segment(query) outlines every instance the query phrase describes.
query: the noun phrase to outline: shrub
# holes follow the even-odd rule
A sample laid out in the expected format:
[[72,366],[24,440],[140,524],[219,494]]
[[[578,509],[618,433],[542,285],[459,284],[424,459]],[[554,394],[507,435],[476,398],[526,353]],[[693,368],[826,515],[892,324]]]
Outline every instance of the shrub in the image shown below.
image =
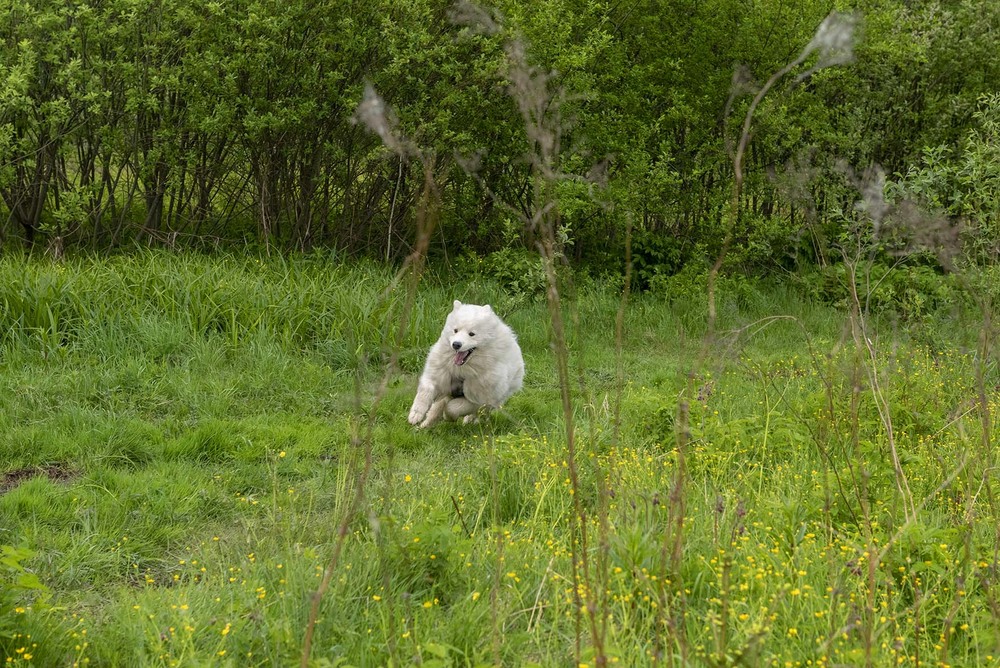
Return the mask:
[[500,288],[512,296],[528,299],[533,299],[544,294],[546,283],[545,271],[539,255],[522,248],[509,247],[481,256],[464,256],[459,260],[457,270],[461,275],[486,277],[495,281]]
[[665,278],[672,276],[682,269],[684,259],[681,242],[677,239],[665,234],[637,229],[632,238],[632,257],[634,284],[639,291],[655,290]]
[[[866,267],[859,267],[856,273],[856,287],[861,305],[871,313],[895,315],[904,321],[913,322],[942,309],[957,305],[964,298],[958,281],[954,275],[944,273],[927,265],[907,264],[893,266],[881,261],[877,261]],[[848,306],[850,300],[849,269],[843,262],[804,273],[800,281],[807,294],[817,300],[840,307]]]

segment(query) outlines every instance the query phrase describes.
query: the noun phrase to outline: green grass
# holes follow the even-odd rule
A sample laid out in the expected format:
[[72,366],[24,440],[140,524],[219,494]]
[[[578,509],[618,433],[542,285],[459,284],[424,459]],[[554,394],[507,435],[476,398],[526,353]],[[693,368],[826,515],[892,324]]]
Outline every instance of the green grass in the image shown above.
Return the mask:
[[[447,272],[431,273],[419,288],[407,337],[394,344],[395,322],[407,296],[385,269],[325,257],[262,260],[155,253],[54,263],[17,257],[0,258],[0,545],[28,549],[32,556],[0,559],[0,651],[11,665],[186,666],[265,666],[298,664],[312,597],[327,566],[368,446],[373,460],[362,505],[352,518],[317,624],[312,665],[595,665],[595,644],[617,665],[923,665],[1000,666],[1000,613],[995,448],[983,446],[976,377],[983,372],[992,414],[997,410],[995,362],[976,353],[976,320],[934,320],[921,329],[881,328],[877,364],[915,514],[910,519],[891,462],[886,423],[879,417],[865,374],[866,359],[845,334],[846,315],[781,288],[723,282],[719,342],[703,360],[704,304],[695,291],[633,297],[626,313],[620,388],[614,328],[619,294],[590,281],[578,286],[569,314],[579,487],[569,484],[565,429],[545,304],[505,292],[485,277],[450,286]],[[524,391],[483,425],[414,431],[405,420],[423,358],[453,299],[493,304],[519,334],[528,370]],[[401,368],[379,394],[384,363],[395,351]],[[574,597],[573,552],[587,557]],[[574,531],[574,494],[584,512],[585,535]],[[679,558],[670,557],[677,522],[683,522]],[[599,616],[600,644],[591,638],[590,614]],[[35,573],[44,591],[23,578]]]

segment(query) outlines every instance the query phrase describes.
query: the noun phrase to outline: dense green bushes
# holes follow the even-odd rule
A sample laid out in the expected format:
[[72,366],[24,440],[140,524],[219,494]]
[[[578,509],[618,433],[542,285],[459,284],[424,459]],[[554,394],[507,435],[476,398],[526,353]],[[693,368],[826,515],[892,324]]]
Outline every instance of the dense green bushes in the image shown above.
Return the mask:
[[[87,5],[55,0],[29,0],[0,6],[0,192],[4,209],[0,233],[5,244],[33,243],[58,252],[69,243],[104,248],[137,241],[166,245],[241,243],[288,248],[333,247],[357,255],[400,257],[407,252],[422,179],[415,165],[386,154],[373,134],[351,120],[367,80],[385,97],[403,131],[430,157],[440,191],[442,233],[433,237],[432,252],[453,257],[470,250],[484,255],[520,242],[510,214],[535,207],[532,166],[522,157],[534,148],[504,85],[511,79],[504,44],[523,38],[529,62],[551,73],[560,98],[540,101],[561,120],[557,168],[566,175],[555,190],[568,259],[620,267],[627,219],[634,220],[642,263],[640,283],[719,250],[732,178],[728,151],[748,97],[737,94],[726,118],[735,63],[747,66],[739,89],[751,90],[804,46],[830,7],[820,2],[799,3],[792,18],[782,2],[640,2],[627,7],[584,0],[502,1],[494,7],[492,32],[452,21],[464,11],[443,0],[359,3],[252,0],[208,4],[189,0],[104,0]],[[920,191],[931,201],[957,178],[963,200],[941,202],[949,214],[973,217],[995,203],[996,175],[987,168],[995,149],[995,99],[982,97],[1000,74],[990,38],[1000,9],[967,0],[942,7],[935,3],[862,3],[866,28],[854,63],[769,95],[756,115],[745,171],[741,221],[734,248],[746,268],[762,271],[810,256],[794,249],[797,239],[831,240],[816,230],[838,225],[835,213],[852,205],[842,179],[844,161],[857,170],[878,162],[906,193],[918,190],[927,169],[935,192]],[[1000,233],[988,212],[979,217],[973,251],[990,254]]]

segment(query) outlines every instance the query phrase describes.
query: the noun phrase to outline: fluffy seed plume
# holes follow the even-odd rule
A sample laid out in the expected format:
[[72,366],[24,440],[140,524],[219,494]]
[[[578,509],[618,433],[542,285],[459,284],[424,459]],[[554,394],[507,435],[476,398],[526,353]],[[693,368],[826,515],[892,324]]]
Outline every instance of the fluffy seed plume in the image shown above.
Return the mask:
[[399,156],[403,156],[407,153],[405,141],[397,134],[397,120],[391,109],[387,107],[384,101],[371,84],[366,84],[362,101],[358,106],[352,120],[356,123],[360,122],[380,137],[384,145],[391,151]]
[[960,250],[959,227],[939,212],[930,211],[916,202],[906,198],[893,202],[885,198],[886,177],[884,171],[877,165],[869,168],[859,177],[843,162],[839,168],[858,190],[861,198],[855,202],[854,209],[872,222],[874,237],[885,244],[888,252],[900,256],[921,252],[929,252],[935,255],[943,268],[951,269]]
[[498,14],[494,14],[485,8],[481,6],[466,0],[458,0],[448,11],[448,18],[454,24],[468,28],[472,32],[476,34],[494,35],[500,32],[501,19]]
[[854,205],[855,210],[866,214],[872,221],[876,235],[879,234],[882,222],[891,211],[891,205],[884,199],[885,183],[885,173],[880,167],[874,166],[866,171],[857,185],[861,198]]
[[845,64],[852,62],[854,57],[853,49],[859,18],[857,14],[833,11],[824,20],[817,29],[812,39],[799,57],[803,60],[814,52],[818,53],[818,61],[810,72],[827,67]]

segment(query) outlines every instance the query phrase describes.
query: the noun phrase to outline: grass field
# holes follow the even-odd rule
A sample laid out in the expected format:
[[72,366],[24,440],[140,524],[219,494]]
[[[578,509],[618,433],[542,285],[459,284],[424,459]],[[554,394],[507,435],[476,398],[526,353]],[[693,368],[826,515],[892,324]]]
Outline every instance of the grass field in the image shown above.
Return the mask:
[[[868,319],[870,348],[851,335],[848,312],[802,300],[792,290],[724,280],[720,290],[720,336],[704,355],[705,303],[695,288],[629,299],[619,351],[615,334],[620,291],[582,280],[567,303],[574,444],[571,458],[545,301],[505,292],[486,277],[446,286],[449,271],[430,272],[420,284],[405,334],[396,336],[407,295],[386,270],[319,257],[289,260],[142,254],[58,263],[14,257],[0,258],[0,651],[9,666],[286,666],[299,664],[313,595],[328,572],[309,661],[315,666],[492,665],[1000,666],[1000,499],[989,417],[998,411],[997,370],[974,315],[901,328],[889,318]],[[492,305],[519,334],[528,371],[524,390],[487,422],[415,431],[405,420],[423,358],[454,298]],[[386,362],[397,352],[399,371],[385,374]]]

